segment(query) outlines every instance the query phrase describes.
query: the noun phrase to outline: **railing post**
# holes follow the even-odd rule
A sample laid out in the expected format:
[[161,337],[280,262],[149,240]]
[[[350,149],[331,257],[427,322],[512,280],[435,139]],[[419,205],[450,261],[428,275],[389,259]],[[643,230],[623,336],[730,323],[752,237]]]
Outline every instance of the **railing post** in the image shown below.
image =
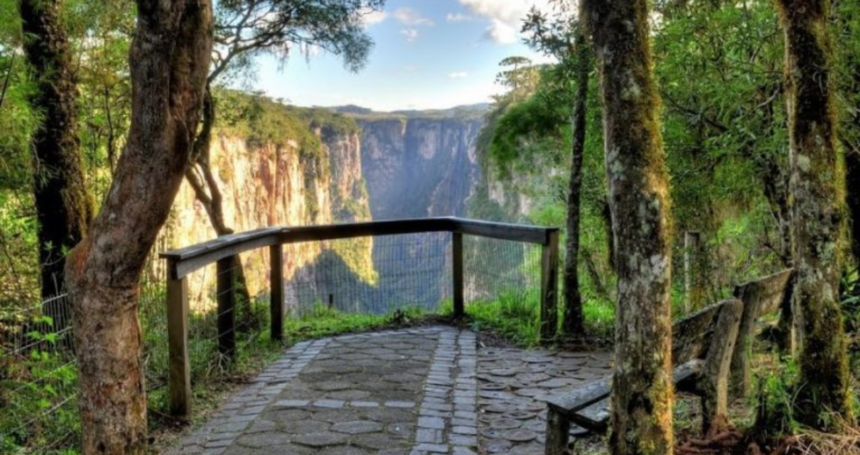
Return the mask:
[[463,260],[463,234],[458,232],[452,232],[452,261],[453,283],[453,306],[454,318],[459,319],[465,315],[464,302]]
[[270,339],[277,341],[283,341],[284,296],[283,267],[283,247],[279,244],[270,246],[270,317],[271,321],[270,330]]
[[168,385],[170,414],[177,419],[187,421],[191,414],[191,397],[190,364],[188,350],[188,284],[187,277],[175,279],[175,265],[171,260],[169,264],[167,290],[168,368]]
[[217,261],[217,308],[218,348],[220,353],[228,359],[233,359],[235,352],[235,275],[236,256],[230,256]]
[[542,247],[541,274],[540,328],[540,335],[542,340],[552,339],[556,336],[558,324],[558,313],[557,309],[558,293],[559,240],[559,232],[556,230],[551,230],[547,232],[547,241]]

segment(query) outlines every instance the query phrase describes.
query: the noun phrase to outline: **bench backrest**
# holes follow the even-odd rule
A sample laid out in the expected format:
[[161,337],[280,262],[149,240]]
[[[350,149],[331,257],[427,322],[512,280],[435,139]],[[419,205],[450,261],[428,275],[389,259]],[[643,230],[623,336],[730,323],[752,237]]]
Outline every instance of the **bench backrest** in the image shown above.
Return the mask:
[[767,314],[776,312],[780,310],[786,299],[791,277],[793,271],[789,269],[759,279],[736,286],[734,292],[734,297],[744,302],[746,314],[755,319]]
[[672,328],[673,338],[673,365],[680,365],[695,359],[703,359],[707,355],[708,349],[713,342],[714,332],[721,310],[730,301],[726,301],[711,305],[699,311],[689,315],[674,323]]
[[[751,368],[749,364],[748,356],[751,350],[751,344],[756,334],[756,321],[762,316],[779,311],[790,311],[790,303],[792,291],[792,281],[793,270],[789,269],[766,277],[736,286],[734,293],[735,297],[743,302],[744,307],[731,367],[733,379],[733,389],[736,396],[743,396],[749,392],[751,384]],[[788,332],[782,342],[790,344],[792,338],[791,327],[787,327]]]

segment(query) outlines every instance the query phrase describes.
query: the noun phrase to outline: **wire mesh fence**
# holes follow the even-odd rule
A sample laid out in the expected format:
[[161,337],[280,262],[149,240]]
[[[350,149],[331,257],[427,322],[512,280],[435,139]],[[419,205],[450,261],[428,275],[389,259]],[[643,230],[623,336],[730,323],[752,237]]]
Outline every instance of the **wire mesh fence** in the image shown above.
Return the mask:
[[296,267],[289,259],[301,257],[308,244],[302,243],[285,245],[285,302],[288,314],[299,316],[310,314],[318,307],[322,306],[344,312],[357,313],[384,314],[408,308],[431,312],[438,311],[440,304],[452,297],[450,233],[421,233],[370,238],[347,239],[318,242],[322,250],[315,260]]
[[[284,304],[287,318],[311,315],[320,307],[347,313],[387,314],[397,310],[416,309],[429,314],[449,309],[453,294],[451,232],[435,232],[288,244],[283,246]],[[0,453],[59,453],[77,446],[80,429],[77,413],[77,374],[67,296],[60,296],[27,308],[0,314],[0,409]],[[269,253],[265,248],[242,254],[238,260],[209,265],[188,276],[189,297],[188,344],[192,384],[216,383],[276,357],[282,345],[270,341]],[[464,295],[467,306],[500,305],[510,317],[535,323],[540,300],[541,246],[510,241],[464,236]],[[152,261],[141,280],[140,316],[144,339],[142,357],[145,370],[149,409],[155,411],[154,428],[168,415],[168,348],[166,274],[162,261]]]
[[541,257],[542,251],[540,245],[530,244],[497,239],[467,236],[464,240],[464,277],[465,283],[464,296],[467,303],[474,303],[494,301],[502,297],[508,298],[524,304],[539,304],[540,295]]
[[0,453],[11,453],[10,449],[17,440],[28,446],[40,447],[41,453],[67,445],[75,439],[78,426],[76,416],[76,371],[70,313],[67,296],[62,295],[13,311],[0,313],[0,410]]

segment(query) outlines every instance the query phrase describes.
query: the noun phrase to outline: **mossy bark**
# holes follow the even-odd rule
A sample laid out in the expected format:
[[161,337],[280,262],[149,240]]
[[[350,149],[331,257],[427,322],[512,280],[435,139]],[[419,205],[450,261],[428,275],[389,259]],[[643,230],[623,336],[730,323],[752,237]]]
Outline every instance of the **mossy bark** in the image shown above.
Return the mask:
[[[67,35],[61,25],[59,16],[61,4],[60,0],[19,0],[19,6],[24,36],[24,50],[37,86],[31,99],[32,107],[43,115],[42,123],[32,137],[33,164],[35,173],[34,192],[38,224],[39,256],[41,271],[41,293],[44,300],[62,293],[66,253],[80,241],[86,233],[93,214],[92,201],[87,191],[77,132],[76,97],[76,85]],[[65,321],[65,309],[55,308],[59,314],[53,315],[57,324]]]
[[618,302],[616,312],[616,355],[612,389],[610,450],[615,455],[663,455],[673,453],[670,291],[671,279],[671,227],[666,215],[670,213],[667,175],[658,115],[660,102],[653,76],[646,0],[619,2],[608,0],[586,0],[582,6],[598,59],[604,110],[603,117],[610,206],[616,251],[615,266],[618,277]]
[[565,334],[580,336],[584,336],[584,321],[582,297],[579,288],[579,275],[578,270],[580,246],[580,231],[583,159],[585,146],[589,74],[592,66],[590,52],[582,29],[576,35],[575,49],[576,69],[576,94],[571,118],[572,128],[572,155],[567,206],[567,236],[565,246],[565,262],[563,271],[564,283],[564,314],[562,325]]
[[193,139],[198,123],[212,48],[212,4],[207,0],[188,1],[180,0],[138,0],[136,30],[130,53],[130,72],[132,84],[132,119],[127,141],[102,208],[87,237],[69,254],[66,266],[66,282],[72,303],[77,357],[79,390],[78,397],[82,432],[81,450],[84,455],[144,455],[147,451],[146,397],[141,352],[142,341],[139,320],[139,280],[159,231],[166,221],[190,160]]
[[796,415],[802,423],[818,428],[826,428],[832,420],[822,418],[824,413],[831,412],[848,418],[852,415],[849,398],[849,377],[846,354],[846,343],[839,301],[839,288],[841,259],[839,243],[844,224],[845,170],[836,145],[836,125],[831,67],[831,45],[828,28],[829,0],[776,0],[786,39],[786,95],[789,118],[793,254],[796,271],[795,305],[802,320],[801,373],[796,404]]

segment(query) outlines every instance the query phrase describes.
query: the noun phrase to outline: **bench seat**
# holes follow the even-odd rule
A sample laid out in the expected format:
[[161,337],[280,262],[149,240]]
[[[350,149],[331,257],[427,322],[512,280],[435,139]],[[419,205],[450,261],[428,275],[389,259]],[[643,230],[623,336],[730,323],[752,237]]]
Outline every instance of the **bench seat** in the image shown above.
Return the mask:
[[[596,433],[602,433],[607,430],[609,418],[609,399],[612,376],[608,375],[603,378],[592,382],[567,394],[547,397],[545,400],[554,411],[568,417],[570,421],[581,427]],[[694,392],[692,389],[693,379],[703,371],[705,363],[702,359],[694,359],[674,369],[673,374],[673,382],[678,385],[679,390]]]
[[[673,324],[673,363],[678,366],[673,369],[673,382],[678,390],[694,393],[702,397],[703,417],[703,426],[707,429],[717,416],[726,412],[727,404],[729,369],[743,310],[743,304],[738,300],[733,299],[708,307]],[[595,432],[606,432],[610,417],[610,400],[612,376],[609,375],[568,392],[545,397],[548,406],[546,448],[546,455],[562,455],[566,451],[571,423]]]

